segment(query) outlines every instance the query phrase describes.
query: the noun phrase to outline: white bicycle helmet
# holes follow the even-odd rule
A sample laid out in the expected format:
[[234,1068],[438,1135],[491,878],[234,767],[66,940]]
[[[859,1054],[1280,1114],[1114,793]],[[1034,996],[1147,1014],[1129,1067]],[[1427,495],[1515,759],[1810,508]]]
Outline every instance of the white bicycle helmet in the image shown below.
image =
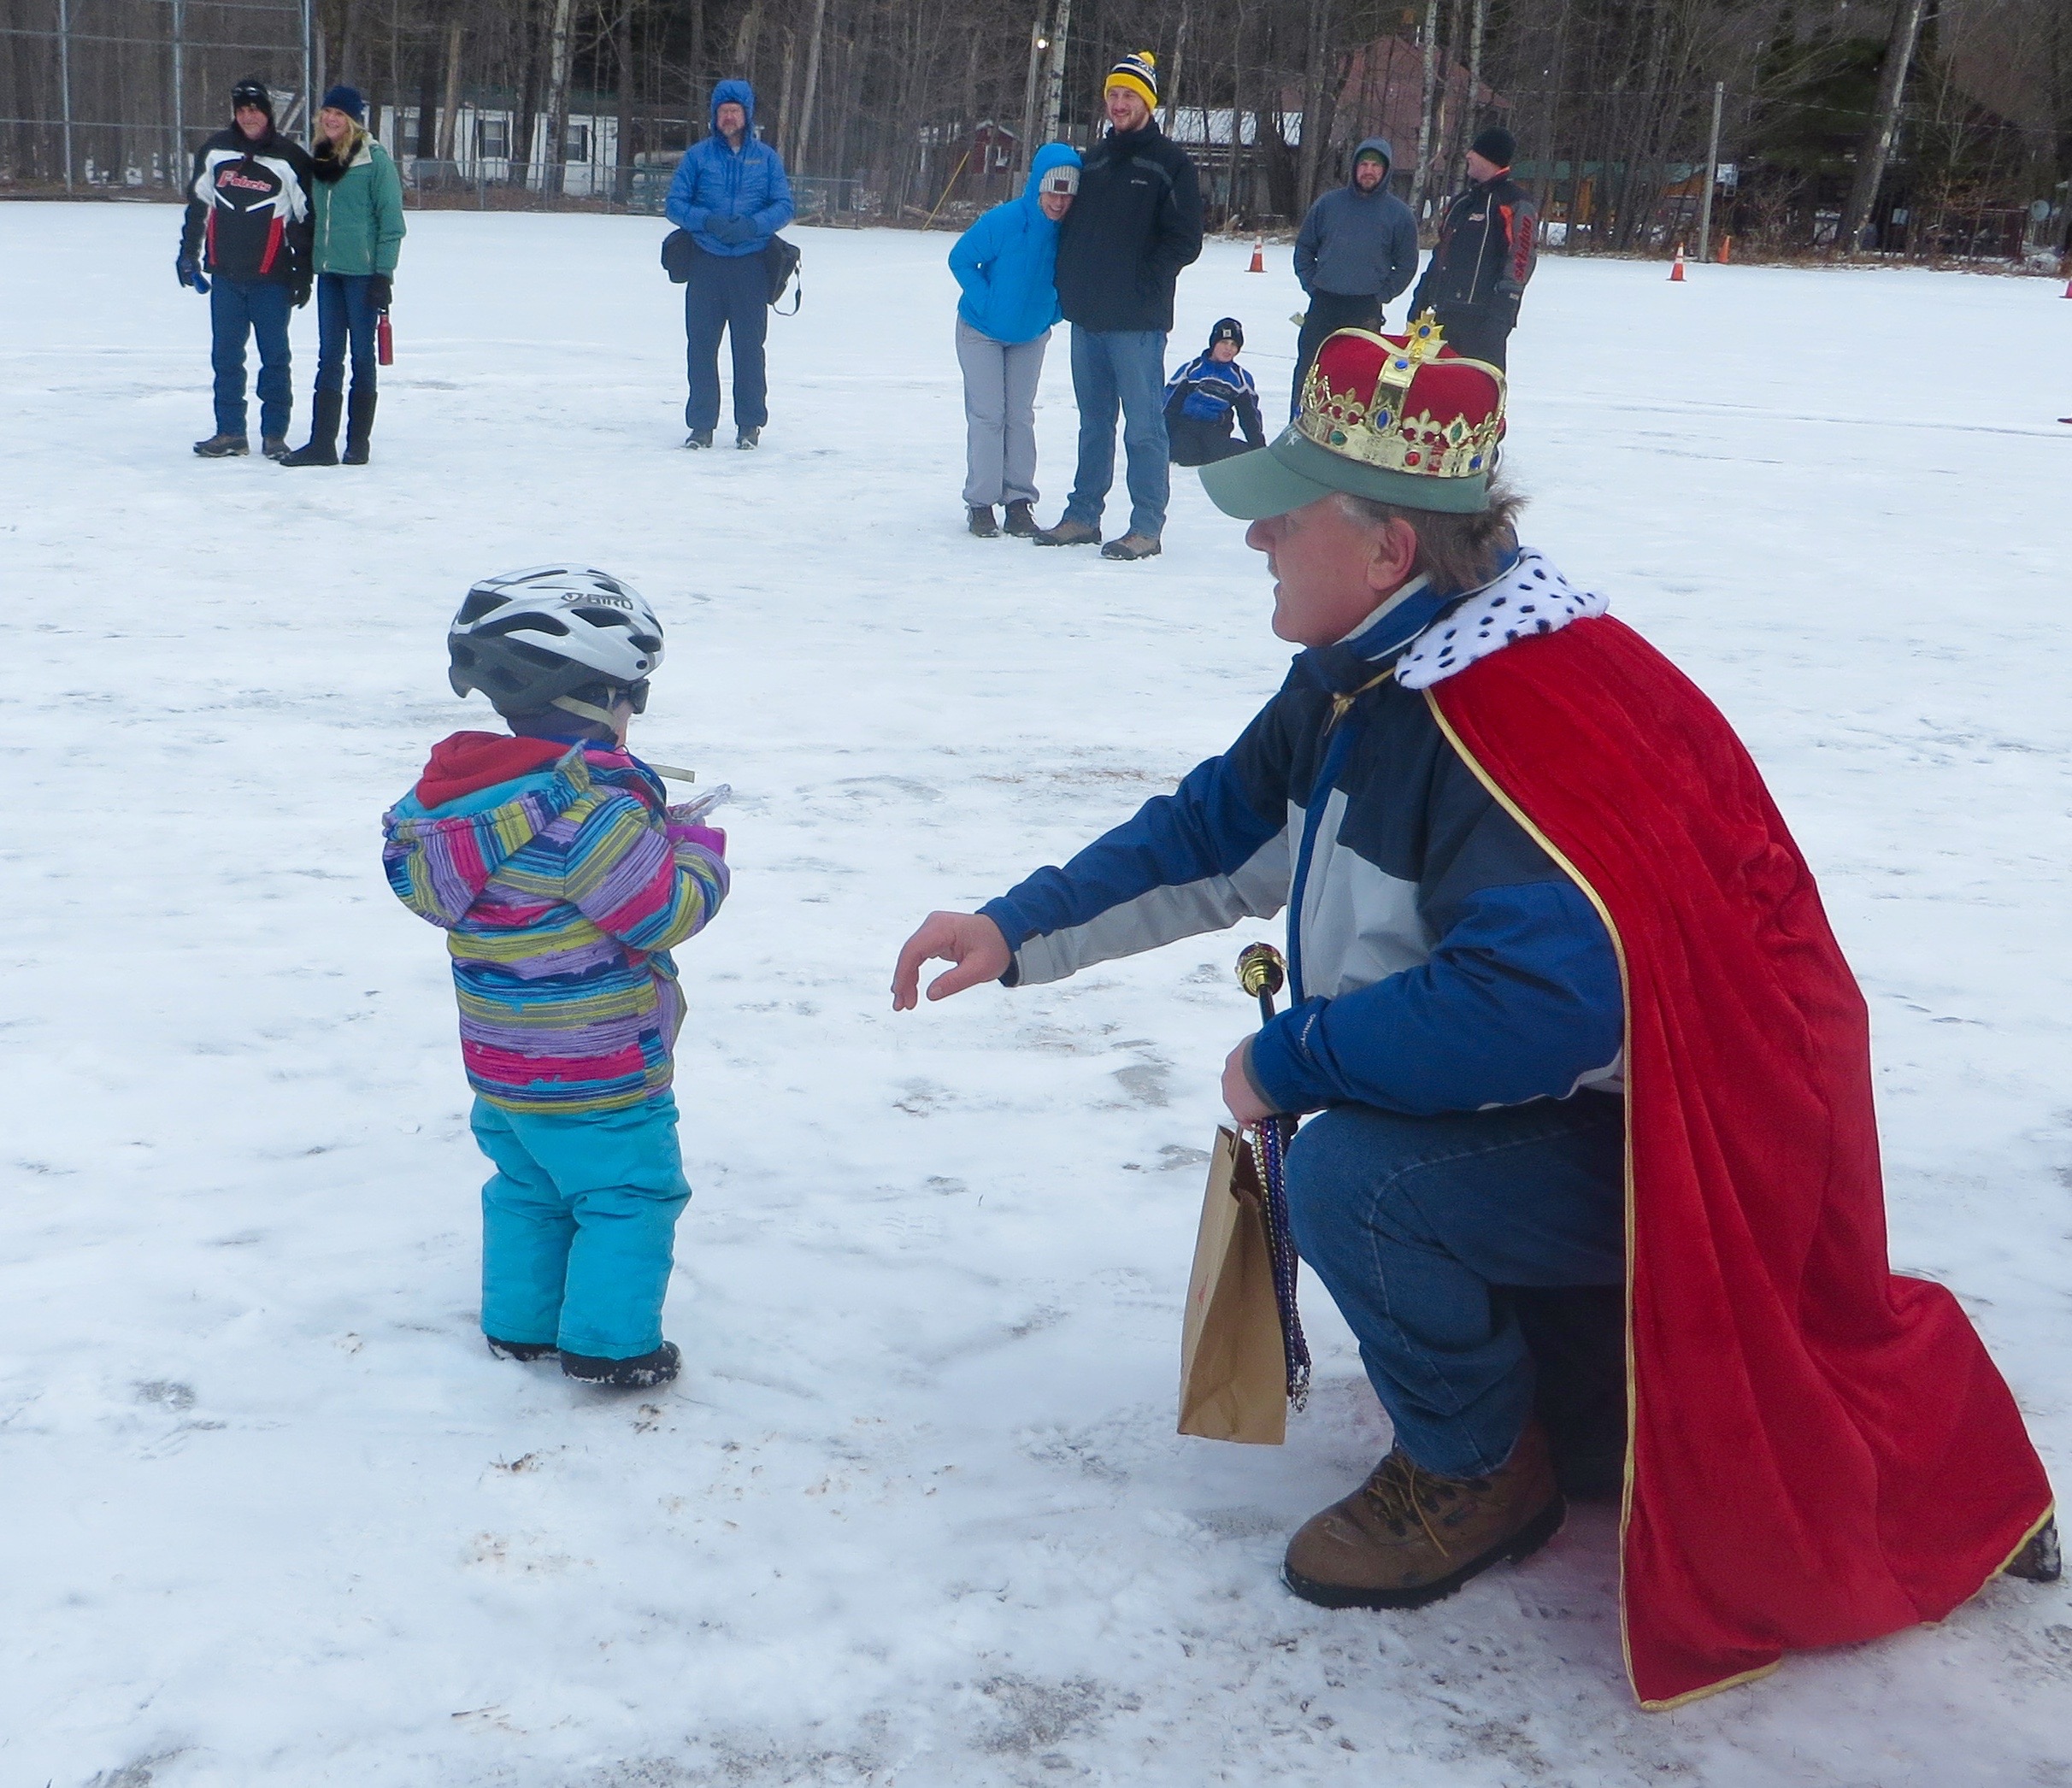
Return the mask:
[[450,682],[457,695],[481,690],[501,714],[524,714],[554,706],[592,720],[609,720],[599,705],[575,699],[579,691],[625,691],[639,712],[645,707],[646,679],[663,658],[662,627],[645,598],[627,584],[597,569],[578,567],[538,567],[485,579],[471,587],[449,631]]

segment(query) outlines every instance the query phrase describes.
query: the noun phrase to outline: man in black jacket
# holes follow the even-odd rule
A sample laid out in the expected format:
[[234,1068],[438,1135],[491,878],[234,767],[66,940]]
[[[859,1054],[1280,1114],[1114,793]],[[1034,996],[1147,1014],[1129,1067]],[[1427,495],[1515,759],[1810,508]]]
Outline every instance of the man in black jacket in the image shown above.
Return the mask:
[[1188,156],[1163,136],[1151,112],[1157,103],[1154,57],[1144,51],[1123,58],[1109,74],[1104,99],[1111,128],[1086,157],[1074,206],[1062,225],[1055,280],[1063,316],[1072,323],[1071,365],[1080,426],[1076,478],[1062,521],[1033,538],[1042,546],[1099,543],[1101,515],[1113,480],[1116,419],[1122,416],[1131,516],[1128,532],[1103,547],[1104,557],[1133,561],[1158,554],[1168,493],[1168,440],[1163,416],[1164,346],[1174,320],[1174,289],[1180,270],[1197,259],[1202,248],[1202,209],[1197,172]]
[[290,309],[307,303],[312,284],[312,163],[306,152],[276,132],[271,97],[262,82],[245,79],[233,88],[233,125],[209,138],[196,154],[175,268],[180,284],[210,296],[215,432],[193,448],[197,456],[214,458],[246,455],[245,352],[248,336],[257,336],[262,450],[270,459],[285,458],[292,397],[288,326]]
[[1447,344],[1461,353],[1504,369],[1509,334],[1516,325],[1522,291],[1534,265],[1538,219],[1533,199],[1509,174],[1516,144],[1510,130],[1495,125],[1478,134],[1466,160],[1471,185],[1448,206],[1433,252],[1410,303],[1413,320],[1429,308],[1436,310]]

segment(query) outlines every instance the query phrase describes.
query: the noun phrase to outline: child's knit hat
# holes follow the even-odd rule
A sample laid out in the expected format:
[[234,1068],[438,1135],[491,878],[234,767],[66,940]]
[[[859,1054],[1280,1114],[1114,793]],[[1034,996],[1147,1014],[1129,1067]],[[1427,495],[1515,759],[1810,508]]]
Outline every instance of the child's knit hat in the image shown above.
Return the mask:
[[1241,350],[1244,344],[1244,334],[1240,322],[1233,317],[1227,317],[1218,320],[1210,331],[1208,345],[1211,351],[1221,341],[1228,340]]

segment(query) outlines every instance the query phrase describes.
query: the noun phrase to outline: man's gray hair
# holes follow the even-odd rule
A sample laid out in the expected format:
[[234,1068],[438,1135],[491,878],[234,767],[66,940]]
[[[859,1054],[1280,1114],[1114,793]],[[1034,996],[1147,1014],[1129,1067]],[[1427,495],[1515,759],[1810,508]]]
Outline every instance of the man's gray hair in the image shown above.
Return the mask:
[[1413,529],[1418,544],[1411,575],[1426,575],[1434,588],[1450,591],[1470,591],[1494,579],[1504,557],[1516,547],[1516,521],[1527,499],[1506,485],[1492,481],[1487,508],[1479,512],[1456,514],[1398,507],[1341,491],[1335,499],[1350,520],[1378,529],[1396,520]]

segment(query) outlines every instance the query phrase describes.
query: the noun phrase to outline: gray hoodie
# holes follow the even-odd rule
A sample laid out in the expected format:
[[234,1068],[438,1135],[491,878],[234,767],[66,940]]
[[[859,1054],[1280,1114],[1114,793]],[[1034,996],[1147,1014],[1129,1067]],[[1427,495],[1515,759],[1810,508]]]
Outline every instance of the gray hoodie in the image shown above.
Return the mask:
[[[1389,191],[1386,173],[1373,193],[1363,193],[1352,181],[1319,196],[1309,211],[1294,246],[1294,271],[1304,291],[1351,297],[1373,297],[1384,304],[1408,288],[1416,275],[1418,254],[1416,223],[1410,208]],[[1377,150],[1392,170],[1392,151],[1386,138],[1369,138],[1358,144],[1353,161],[1368,150]]]

